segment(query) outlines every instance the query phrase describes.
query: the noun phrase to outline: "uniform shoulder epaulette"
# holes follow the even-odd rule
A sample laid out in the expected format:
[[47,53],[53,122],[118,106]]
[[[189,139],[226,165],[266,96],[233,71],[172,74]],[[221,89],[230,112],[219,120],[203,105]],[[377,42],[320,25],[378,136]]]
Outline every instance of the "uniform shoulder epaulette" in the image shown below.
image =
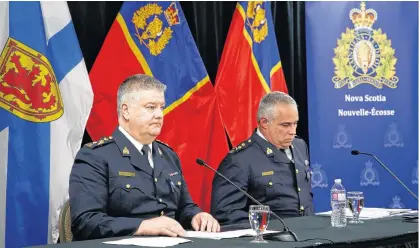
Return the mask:
[[88,143],[83,146],[91,149],[93,149],[104,146],[105,145],[113,142],[114,141],[112,136],[108,136],[106,137],[102,137],[100,140]]
[[[176,158],[179,160],[179,156],[178,155],[173,149],[174,148],[172,148],[167,144],[161,141],[156,139],[155,141],[160,144],[161,144],[166,147],[170,149]],[[163,154],[162,152],[159,147],[159,151],[160,155],[164,155]]]
[[300,136],[296,135],[294,139],[295,140],[299,140],[305,142],[305,140]]
[[174,151],[173,148],[172,148],[167,144],[161,141],[156,139],[155,141],[165,146],[173,151]]
[[237,146],[235,147],[231,150],[230,149],[230,153],[236,153],[241,151],[245,149],[250,146],[253,142],[251,138],[247,139],[249,140],[244,141]]

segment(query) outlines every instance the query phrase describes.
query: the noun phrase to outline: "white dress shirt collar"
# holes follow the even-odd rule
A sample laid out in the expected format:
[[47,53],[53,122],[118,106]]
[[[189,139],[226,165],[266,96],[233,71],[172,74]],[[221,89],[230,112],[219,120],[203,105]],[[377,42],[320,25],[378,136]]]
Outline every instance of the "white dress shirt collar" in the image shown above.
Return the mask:
[[263,136],[263,135],[260,131],[258,127],[257,129],[257,134],[266,141],[270,142]]
[[[138,150],[141,154],[143,154],[142,149],[144,145],[135,140],[127,131],[125,131],[123,127],[119,126],[118,128],[127,138]],[[148,144],[148,145],[150,149],[150,156],[152,153],[152,144]]]

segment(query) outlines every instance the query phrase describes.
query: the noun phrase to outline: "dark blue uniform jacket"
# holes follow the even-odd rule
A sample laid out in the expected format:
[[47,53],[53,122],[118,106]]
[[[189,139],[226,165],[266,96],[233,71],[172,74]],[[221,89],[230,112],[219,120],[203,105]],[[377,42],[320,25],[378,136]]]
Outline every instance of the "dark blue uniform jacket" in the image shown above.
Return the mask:
[[76,240],[103,238],[130,235],[136,231],[143,220],[164,215],[176,219],[186,228],[190,228],[191,219],[202,210],[192,201],[182,174],[179,158],[171,148],[160,142],[156,141],[152,143],[154,170],[148,163],[146,159],[124,135],[117,129],[112,136],[103,138],[97,142],[87,144],[78,152],[71,172],[69,189],[72,226],[73,235]]
[[[312,201],[313,197],[311,190],[311,171],[309,165],[309,156],[306,143],[301,138],[295,138],[291,146],[294,162],[291,161],[283,150],[278,149],[262,138],[255,132],[249,139],[243,142],[226,156],[217,170],[243,189],[264,205],[268,205],[272,211],[282,217],[293,217],[314,214],[313,205]],[[248,213],[249,205],[256,205],[242,193],[233,186],[220,177],[215,175],[213,182],[211,205],[211,214],[222,224],[231,224],[239,222],[248,221]]]

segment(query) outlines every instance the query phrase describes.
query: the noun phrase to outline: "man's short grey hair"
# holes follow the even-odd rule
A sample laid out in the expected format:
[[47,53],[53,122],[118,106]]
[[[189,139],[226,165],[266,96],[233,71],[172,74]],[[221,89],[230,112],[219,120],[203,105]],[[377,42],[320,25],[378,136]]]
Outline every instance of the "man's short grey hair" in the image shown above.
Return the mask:
[[295,106],[295,107],[298,112],[298,107],[296,102],[292,97],[285,93],[277,91],[274,91],[269,93],[262,98],[260,102],[257,114],[257,121],[259,122],[261,118],[265,117],[269,120],[271,120],[274,116],[274,109],[276,105],[281,104],[287,104]]
[[165,92],[167,87],[162,83],[158,80],[150,76],[140,74],[136,74],[129,77],[122,82],[118,89],[117,96],[117,109],[118,117],[120,117],[122,108],[122,104],[132,100],[134,100],[135,96],[133,93],[136,93],[141,90],[155,90]]

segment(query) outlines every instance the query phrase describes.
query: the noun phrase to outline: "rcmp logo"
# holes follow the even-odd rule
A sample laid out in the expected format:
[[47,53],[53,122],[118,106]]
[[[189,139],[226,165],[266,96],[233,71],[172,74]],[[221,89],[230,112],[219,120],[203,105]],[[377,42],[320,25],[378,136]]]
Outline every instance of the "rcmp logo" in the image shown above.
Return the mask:
[[335,57],[332,59],[335,66],[335,76],[332,78],[335,88],[341,88],[348,84],[349,90],[361,84],[370,84],[375,87],[381,89],[384,85],[390,88],[396,88],[399,80],[396,74],[396,70],[395,66],[397,62],[395,55],[395,51],[391,46],[391,40],[387,39],[387,34],[380,29],[374,30],[372,26],[379,16],[376,11],[372,9],[366,9],[366,3],[362,2],[359,9],[355,8],[350,11],[349,16],[354,25],[354,29],[347,28],[345,33],[342,33],[341,38],[337,40],[338,47],[334,48]]
[[401,202],[401,198],[397,195],[392,198],[392,202],[389,206],[390,209],[404,209],[405,207],[403,203]]
[[252,33],[253,39],[253,41],[257,43],[262,43],[260,42],[264,41],[268,34],[268,24],[266,16],[266,11],[263,5],[267,3],[263,1],[249,1],[248,4],[246,14],[246,24],[250,29]]
[[[156,3],[148,4],[140,8],[133,14],[132,21],[135,27],[135,35],[141,43],[139,44],[146,46],[149,50],[152,55],[156,56],[162,53],[163,49],[165,48],[172,38],[173,31],[171,27],[174,25],[180,24],[180,19],[178,10],[176,3],[172,2],[169,6],[164,12],[162,7]],[[164,21],[164,18],[167,22],[167,25]]]
[[339,125],[338,130],[334,137],[334,139],[333,148],[337,149],[344,148],[351,148],[352,146],[349,135],[348,134],[345,129],[345,126],[343,125]]
[[361,175],[360,185],[363,186],[369,186],[367,185],[377,186],[380,184],[379,180],[379,176],[377,171],[374,167],[373,169],[373,165],[371,161],[368,161],[365,163],[366,167],[362,172]]
[[416,167],[414,167],[412,174],[412,184],[418,184],[418,162],[417,160]]
[[42,54],[15,39],[9,37],[0,56],[0,106],[11,113],[25,120],[35,122],[51,122],[61,117],[64,111],[63,105],[57,81],[51,65],[46,57]]
[[328,182],[326,174],[321,168],[321,165],[317,163],[313,163],[315,164],[312,164],[311,187],[313,188],[317,187],[322,188],[327,188],[328,186]]
[[397,124],[393,123],[391,124],[390,124],[388,129],[385,135],[384,147],[386,148],[397,147],[404,147],[404,143],[400,132],[399,132],[397,128]]

